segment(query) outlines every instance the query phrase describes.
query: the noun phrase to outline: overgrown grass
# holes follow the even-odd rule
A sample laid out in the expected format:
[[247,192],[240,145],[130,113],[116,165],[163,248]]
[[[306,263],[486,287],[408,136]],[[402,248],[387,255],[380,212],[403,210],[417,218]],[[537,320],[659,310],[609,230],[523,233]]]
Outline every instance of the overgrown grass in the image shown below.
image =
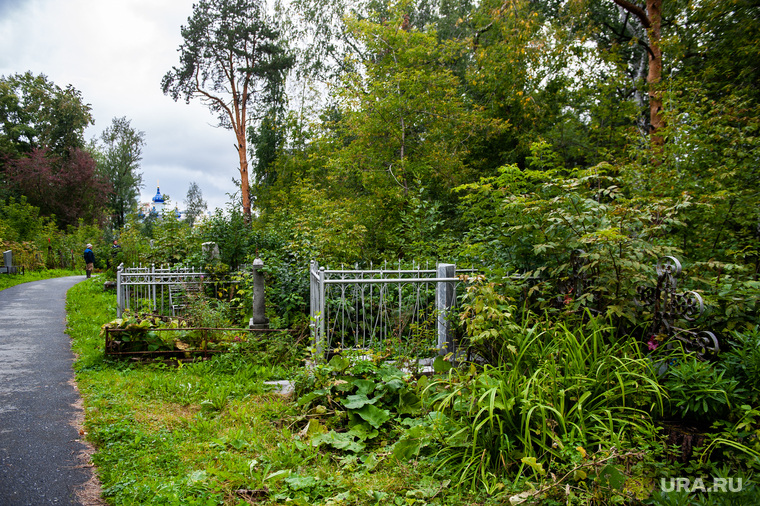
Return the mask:
[[0,275],[0,290],[2,290],[23,283],[59,277],[79,275],[84,273],[80,271],[76,271],[60,269],[45,270],[35,271],[28,271],[23,274],[4,274]]
[[78,358],[74,367],[86,410],[85,425],[88,440],[97,447],[93,459],[103,486],[103,497],[111,504],[174,504],[178,505],[245,504],[378,504],[382,499],[389,504],[468,504],[456,493],[442,495],[440,483],[424,476],[414,463],[385,462],[366,467],[359,462],[346,464],[333,452],[323,451],[297,433],[305,422],[294,401],[269,392],[264,384],[272,369],[257,360],[251,360],[244,352],[219,355],[208,361],[185,364],[141,364],[105,359],[103,338],[99,336],[100,326],[115,317],[115,296],[104,292],[97,278],[76,285],[68,292],[68,326]]
[[[657,424],[676,388],[662,389],[661,365],[686,360],[683,351],[646,356],[635,342],[616,338],[604,322],[593,320],[573,328],[545,319],[509,323],[510,315],[472,320],[469,337],[500,331],[499,362],[456,369],[439,357],[434,366],[439,376],[416,378],[381,361],[345,352],[306,372],[299,366],[282,367],[282,343],[267,343],[265,336],[205,362],[140,364],[105,359],[99,326],[115,318],[115,299],[95,277],[73,287],[68,294],[69,331],[78,357],[75,367],[86,410],[85,427],[97,450],[93,458],[103,485],[104,498],[111,504],[228,505],[257,504],[335,505],[586,504],[676,504],[665,490],[658,491],[658,479],[685,476],[710,478],[721,473],[744,477],[750,483],[759,467],[760,408],[756,407],[756,392],[743,392],[747,402],[733,409],[737,418],[715,421],[694,459],[683,463],[667,461],[674,448],[665,448]],[[264,381],[277,375],[295,379],[301,397],[298,401],[268,392]],[[760,488],[748,484],[735,504],[757,504]],[[716,494],[695,493],[685,499],[712,502]],[[473,305],[463,314],[477,317],[482,311]]]

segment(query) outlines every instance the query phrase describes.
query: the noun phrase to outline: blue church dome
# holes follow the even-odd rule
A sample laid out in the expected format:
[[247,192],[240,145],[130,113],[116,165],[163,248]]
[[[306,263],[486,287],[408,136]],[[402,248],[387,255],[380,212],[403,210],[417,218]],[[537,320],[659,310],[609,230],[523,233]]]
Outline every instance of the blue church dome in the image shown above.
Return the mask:
[[157,191],[156,195],[152,198],[152,202],[154,203],[163,204],[164,202],[163,196],[162,196],[159,188],[157,185]]

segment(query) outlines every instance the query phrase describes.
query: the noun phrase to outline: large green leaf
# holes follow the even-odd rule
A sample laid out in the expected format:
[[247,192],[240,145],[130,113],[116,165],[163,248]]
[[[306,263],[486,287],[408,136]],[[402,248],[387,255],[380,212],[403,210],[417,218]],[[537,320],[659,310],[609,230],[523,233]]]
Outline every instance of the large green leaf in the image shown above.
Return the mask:
[[359,409],[369,404],[374,404],[378,398],[369,399],[366,395],[362,394],[357,394],[355,395],[350,395],[345,399],[341,400],[344,406],[349,409]]
[[358,423],[353,425],[348,433],[356,437],[362,441],[375,438],[379,433],[377,429],[373,428],[367,423]]
[[342,372],[346,370],[350,365],[350,361],[346,358],[340,355],[334,355],[329,362],[328,365],[331,369],[337,372]]
[[414,414],[419,412],[422,406],[421,399],[413,392],[408,390],[400,392],[399,397],[399,403],[397,411],[401,414]]
[[426,424],[422,424],[409,428],[398,442],[394,445],[392,454],[394,458],[404,461],[411,459],[419,455],[420,450],[424,447],[430,444],[433,439],[430,431],[430,427]]
[[443,373],[447,372],[451,370],[452,366],[450,362],[445,360],[440,355],[435,358],[433,365],[434,372],[439,373]]
[[371,380],[365,379],[354,379],[350,382],[357,387],[357,394],[361,394],[368,395],[372,393],[375,389],[375,382]]
[[393,458],[403,461],[407,461],[417,456],[419,453],[421,447],[421,443],[418,439],[406,438],[400,440],[394,445],[392,454]]
[[390,419],[390,413],[388,410],[380,409],[370,404],[369,404],[356,411],[356,412],[361,418],[370,423],[373,427],[378,428]]

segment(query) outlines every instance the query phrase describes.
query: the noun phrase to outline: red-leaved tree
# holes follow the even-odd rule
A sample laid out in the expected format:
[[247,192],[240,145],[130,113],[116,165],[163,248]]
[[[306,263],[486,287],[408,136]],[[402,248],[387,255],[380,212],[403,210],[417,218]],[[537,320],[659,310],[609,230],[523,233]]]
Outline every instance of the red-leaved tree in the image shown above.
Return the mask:
[[76,148],[70,149],[66,157],[57,156],[47,148],[36,148],[27,156],[13,160],[8,164],[6,176],[20,194],[25,195],[29,203],[40,208],[42,215],[54,215],[58,226],[63,228],[69,225],[76,225],[80,218],[87,223],[102,222],[105,217],[105,208],[111,188],[109,183],[97,174],[95,161],[86,151]]

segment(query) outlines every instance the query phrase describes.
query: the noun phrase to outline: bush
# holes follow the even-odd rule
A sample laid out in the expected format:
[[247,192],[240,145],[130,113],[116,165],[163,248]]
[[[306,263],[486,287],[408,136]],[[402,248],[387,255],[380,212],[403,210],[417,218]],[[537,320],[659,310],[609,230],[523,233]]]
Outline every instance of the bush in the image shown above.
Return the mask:
[[729,378],[733,378],[746,388],[747,399],[756,405],[760,402],[760,326],[743,332],[735,331],[731,334],[732,339],[728,344],[728,348],[720,356],[720,364],[724,367]]
[[[573,458],[596,449],[603,454],[637,452],[642,446],[657,447],[657,439],[651,416],[662,414],[664,393],[658,383],[653,365],[634,340],[617,340],[611,327],[593,320],[585,326],[572,330],[560,324],[527,318],[520,329],[513,327],[508,334],[495,334],[499,361],[480,370],[474,365],[466,372],[452,370],[449,377],[433,382],[427,392],[432,408],[452,419],[459,429],[445,441],[438,457],[442,462],[441,472],[454,474],[458,484],[493,489],[501,480],[527,478],[541,481],[550,471],[557,474],[573,464]],[[495,321],[494,327],[503,326],[498,310],[491,307],[492,314],[483,321]],[[509,321],[512,316],[503,313],[503,320]]]
[[693,422],[707,425],[721,417],[727,416],[732,408],[744,393],[744,389],[739,388],[739,381],[727,374],[723,368],[689,355],[685,355],[667,370],[663,383],[669,397],[670,414],[675,417]]

